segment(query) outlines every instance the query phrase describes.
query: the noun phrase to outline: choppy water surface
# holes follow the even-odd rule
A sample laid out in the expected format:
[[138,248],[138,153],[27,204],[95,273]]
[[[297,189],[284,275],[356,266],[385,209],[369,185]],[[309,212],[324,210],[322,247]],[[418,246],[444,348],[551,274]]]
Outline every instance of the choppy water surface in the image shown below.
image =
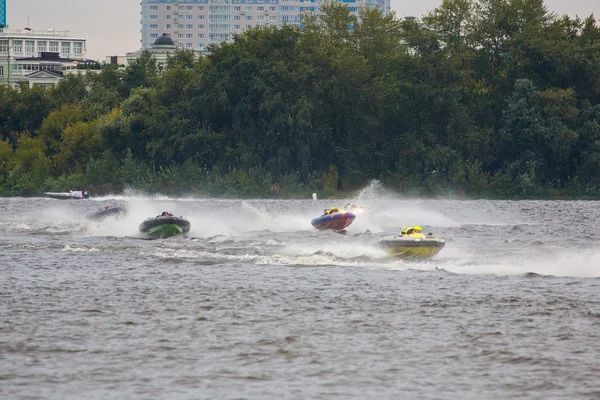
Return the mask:
[[[111,398],[182,399],[284,398],[337,399],[415,398],[424,399],[600,398],[600,211],[599,202],[531,201],[458,201],[404,200],[368,191],[353,200],[371,209],[342,234],[316,231],[309,222],[326,207],[347,202],[255,200],[175,199],[128,196],[77,201],[14,198],[0,200],[0,397],[4,399],[107,399]],[[392,260],[376,246],[380,237],[397,233],[402,225],[420,224],[428,232],[447,238],[446,248],[434,259],[422,263]],[[136,230],[139,223],[167,208],[189,219],[193,225],[187,237],[147,240]],[[84,216],[106,204],[126,206],[131,212],[126,216],[93,223]]]

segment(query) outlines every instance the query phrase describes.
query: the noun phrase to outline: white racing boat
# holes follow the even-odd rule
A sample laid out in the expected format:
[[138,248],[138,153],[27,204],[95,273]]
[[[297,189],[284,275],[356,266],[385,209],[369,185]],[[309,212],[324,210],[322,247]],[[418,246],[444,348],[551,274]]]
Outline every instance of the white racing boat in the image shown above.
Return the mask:
[[45,196],[55,199],[66,200],[76,199],[74,200],[83,199],[87,199],[90,197],[88,191],[74,191],[72,190],[68,192],[45,192]]

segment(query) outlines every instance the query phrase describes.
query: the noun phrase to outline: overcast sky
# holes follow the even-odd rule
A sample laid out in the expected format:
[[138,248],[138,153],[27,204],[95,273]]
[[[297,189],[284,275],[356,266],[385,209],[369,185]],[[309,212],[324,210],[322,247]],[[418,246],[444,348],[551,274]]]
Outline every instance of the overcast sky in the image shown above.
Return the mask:
[[[87,39],[87,58],[102,60],[109,55],[123,55],[127,52],[138,50],[140,46],[140,0],[7,0],[7,22],[11,28],[18,29],[27,26],[29,16],[29,27],[36,29],[46,29],[69,30],[72,35]],[[596,18],[600,18],[600,0],[546,0],[546,5],[550,11],[575,16],[586,17],[593,13]],[[441,0],[391,0],[392,9],[400,16],[420,16],[432,10],[441,4]]]

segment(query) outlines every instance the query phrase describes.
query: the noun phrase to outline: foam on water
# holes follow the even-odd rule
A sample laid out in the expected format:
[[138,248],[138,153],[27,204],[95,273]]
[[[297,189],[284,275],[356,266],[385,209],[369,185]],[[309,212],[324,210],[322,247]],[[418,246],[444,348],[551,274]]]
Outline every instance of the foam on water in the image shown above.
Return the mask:
[[[165,196],[148,196],[130,191],[121,196],[109,196],[88,201],[60,201],[43,199],[44,207],[29,209],[3,222],[2,229],[86,237],[146,237],[137,228],[146,218],[156,216],[166,209],[191,221],[191,231],[185,236],[196,239],[191,243],[209,244],[215,247],[213,251],[202,252],[200,256],[223,257],[219,252],[222,247],[228,251],[227,259],[240,261],[292,265],[344,265],[348,262],[355,266],[386,268],[442,269],[459,274],[521,275],[530,272],[543,275],[594,277],[599,275],[600,256],[590,249],[568,250],[576,242],[540,236],[540,230],[544,225],[536,215],[557,205],[547,202],[508,202],[404,199],[386,190],[378,181],[373,181],[352,199],[287,201],[267,200],[224,200],[197,198],[175,199]],[[397,234],[403,225],[422,225],[425,231],[447,239],[446,247],[430,262],[413,263],[389,258],[377,245],[378,238]],[[358,216],[346,230],[346,235],[315,230],[310,224],[310,220],[321,214],[323,209],[336,205],[343,207],[346,202],[357,204],[369,211]],[[127,214],[108,217],[101,221],[90,221],[84,216],[105,205],[122,206],[128,210]],[[584,217],[588,241],[595,237],[596,227],[586,203],[577,203],[578,211],[568,214],[574,218]],[[585,244],[587,240],[581,239],[577,243]],[[252,249],[251,255],[243,254]]]
[[491,274],[504,276],[519,275],[523,275],[529,273],[534,273],[539,275],[581,277],[600,277],[600,254],[592,250],[572,251],[561,250],[560,252],[547,254],[545,257],[512,257],[505,260],[493,260],[483,261],[470,265],[460,265],[460,263],[443,263],[440,267],[454,273],[465,274]]

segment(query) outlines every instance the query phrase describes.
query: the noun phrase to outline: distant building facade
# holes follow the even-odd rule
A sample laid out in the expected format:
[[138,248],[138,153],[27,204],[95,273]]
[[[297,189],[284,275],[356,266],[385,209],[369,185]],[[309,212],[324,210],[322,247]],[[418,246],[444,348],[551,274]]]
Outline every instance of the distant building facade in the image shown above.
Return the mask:
[[44,30],[33,30],[26,28],[21,30],[0,28],[0,83],[7,84],[17,88],[22,82],[32,86],[49,86],[57,83],[70,73],[82,73],[86,70],[80,69],[83,65],[90,65],[97,62],[85,58],[86,40],[79,37],[70,36],[68,31]]
[[[319,12],[323,0],[142,0],[141,24],[142,28],[141,49],[149,49],[152,45],[163,33],[172,38],[176,46],[183,49],[204,51],[208,45],[231,41],[234,34],[256,26],[261,27],[272,26],[301,25],[301,17],[304,12]],[[343,4],[348,6],[353,14],[357,14],[359,9],[369,7],[381,8],[386,15],[390,10],[390,0],[342,0]]]
[[118,67],[125,67],[128,65],[128,61],[126,57],[127,56],[122,56],[114,55],[112,56],[106,56],[106,58],[104,62],[104,65],[114,65]]
[[[148,51],[156,61],[157,66],[160,72],[166,67],[169,57],[174,55],[178,48],[173,40],[165,33],[164,33],[155,40],[151,47],[144,50],[140,50],[126,54],[126,58],[127,64],[131,64],[140,56],[143,51]],[[200,52],[196,53],[200,55]]]

